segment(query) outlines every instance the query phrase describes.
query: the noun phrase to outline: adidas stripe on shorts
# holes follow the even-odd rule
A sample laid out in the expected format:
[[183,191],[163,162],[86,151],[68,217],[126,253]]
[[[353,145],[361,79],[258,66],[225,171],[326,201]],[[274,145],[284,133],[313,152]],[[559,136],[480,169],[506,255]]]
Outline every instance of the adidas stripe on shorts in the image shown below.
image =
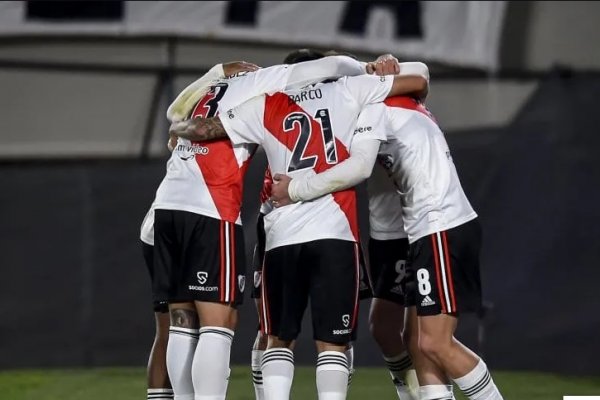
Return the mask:
[[410,285],[410,289],[414,291],[416,299],[417,315],[422,316],[445,314],[456,314],[464,312],[473,312],[480,309],[482,300],[479,256],[481,245],[481,228],[477,218],[457,227],[444,231],[437,232],[423,237],[414,242],[410,246],[407,267],[412,270],[414,278],[414,285]]

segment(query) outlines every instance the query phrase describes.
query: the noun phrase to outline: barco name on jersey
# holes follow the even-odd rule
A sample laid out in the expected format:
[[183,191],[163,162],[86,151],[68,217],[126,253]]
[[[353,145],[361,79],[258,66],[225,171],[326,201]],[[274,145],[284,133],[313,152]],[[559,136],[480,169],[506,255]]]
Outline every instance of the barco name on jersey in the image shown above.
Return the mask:
[[303,101],[309,100],[322,99],[322,94],[321,89],[312,89],[305,91],[303,91],[297,94],[288,94],[289,101],[288,105],[299,103]]

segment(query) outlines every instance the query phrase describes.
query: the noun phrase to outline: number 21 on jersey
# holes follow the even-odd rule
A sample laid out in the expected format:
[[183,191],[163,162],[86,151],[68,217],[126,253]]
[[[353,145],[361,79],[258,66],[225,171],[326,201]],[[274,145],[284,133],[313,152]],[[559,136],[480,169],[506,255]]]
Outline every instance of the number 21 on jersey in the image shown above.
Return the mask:
[[[284,131],[289,132],[297,128],[300,130],[298,139],[292,151],[292,155],[287,172],[292,172],[298,170],[309,168],[314,168],[318,160],[319,155],[307,153],[307,147],[313,131],[310,116],[304,112],[296,111],[287,115],[284,120]],[[320,128],[320,132],[313,132],[316,134],[320,134],[322,139],[326,161],[329,164],[337,164],[338,159],[334,135],[332,130],[330,117],[328,109],[320,109],[316,111],[314,118],[318,121]]]

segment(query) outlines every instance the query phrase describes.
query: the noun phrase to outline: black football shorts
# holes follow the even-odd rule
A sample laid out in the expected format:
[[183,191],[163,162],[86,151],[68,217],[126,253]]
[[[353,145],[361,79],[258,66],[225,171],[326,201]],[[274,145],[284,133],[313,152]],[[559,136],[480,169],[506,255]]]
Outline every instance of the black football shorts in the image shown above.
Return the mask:
[[445,314],[458,314],[464,312],[474,312],[480,309],[482,300],[479,256],[481,247],[481,228],[478,220],[474,219],[457,227],[444,231],[437,232],[419,239],[410,245],[408,267],[414,272],[414,290],[416,299],[417,315],[422,316]]
[[155,274],[160,275],[156,280],[157,284],[156,291],[168,293],[169,303],[195,301],[214,302],[235,305],[242,304],[245,285],[245,257],[244,240],[242,227],[234,223],[184,211],[156,209],[155,214],[155,237],[154,256]]
[[261,322],[263,333],[277,337],[282,340],[295,340],[300,333],[303,314],[310,299],[314,339],[335,344],[346,344],[354,338],[353,332],[356,330],[359,304],[359,247],[356,242],[332,239],[325,239],[278,247],[266,252],[262,278],[262,298],[263,302]]

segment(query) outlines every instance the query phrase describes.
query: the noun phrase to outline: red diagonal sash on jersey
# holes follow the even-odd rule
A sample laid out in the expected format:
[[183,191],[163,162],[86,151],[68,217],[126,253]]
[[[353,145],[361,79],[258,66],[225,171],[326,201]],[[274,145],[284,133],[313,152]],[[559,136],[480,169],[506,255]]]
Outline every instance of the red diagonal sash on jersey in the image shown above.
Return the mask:
[[[195,146],[200,146],[205,149],[200,153],[196,153],[195,158],[212,199],[220,216],[223,220],[235,223],[239,217],[242,199],[243,179],[248,165],[246,161],[240,168],[231,142],[227,139],[208,142],[191,142]],[[193,112],[192,117],[200,116],[205,117],[209,109],[206,103],[214,98],[214,92],[209,92],[202,100],[198,102]]]
[[[326,157],[322,137],[321,126],[312,116],[297,104],[291,101],[288,96],[282,93],[276,93],[271,96],[266,96],[264,122],[265,128],[281,143],[291,151],[293,151],[300,134],[299,129],[295,129],[286,132],[283,128],[283,121],[286,116],[293,112],[300,112],[306,114],[309,118],[312,129],[312,133],[309,138],[304,154],[305,157],[316,155],[318,158],[315,167],[313,168],[316,174],[327,170],[335,165],[326,163]],[[345,214],[351,229],[354,239],[358,241],[358,223],[356,207],[356,194],[354,189],[348,189],[346,190],[332,193],[334,200]],[[348,151],[342,142],[335,138],[335,142],[338,158],[338,163],[350,157]]]
[[396,96],[388,98],[383,102],[388,106],[402,108],[417,111],[427,116],[437,124],[436,120],[432,113],[421,103],[411,97],[405,96]]

